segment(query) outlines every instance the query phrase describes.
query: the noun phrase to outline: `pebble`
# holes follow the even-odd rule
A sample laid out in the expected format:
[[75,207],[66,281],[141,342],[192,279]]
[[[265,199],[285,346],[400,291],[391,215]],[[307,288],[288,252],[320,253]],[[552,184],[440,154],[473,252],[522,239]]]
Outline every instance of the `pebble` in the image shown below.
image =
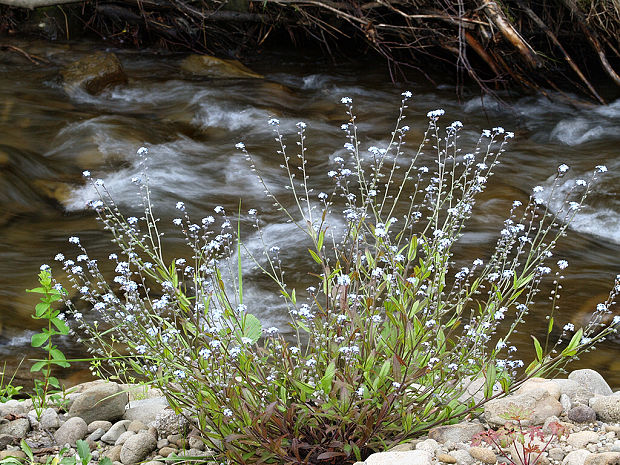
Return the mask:
[[562,465],[584,465],[585,460],[588,456],[592,455],[591,452],[581,449],[583,450],[578,450],[570,452],[566,455],[562,462]]
[[490,464],[491,465],[497,463],[497,458],[494,452],[488,448],[482,447],[472,447],[468,449],[468,452],[474,459],[486,464]]
[[122,445],[131,437],[135,436],[137,434],[133,431],[127,431],[123,433],[116,440],[114,445]]
[[105,433],[106,432],[103,428],[99,428],[94,431],[90,433],[90,434],[87,438],[87,440],[96,441],[100,440]]
[[451,464],[457,463],[457,460],[451,455],[447,453],[442,453],[438,455],[437,454],[437,459],[441,462]]
[[146,425],[143,422],[139,420],[134,420],[127,426],[127,431],[138,432],[142,430],[146,430],[148,429]]
[[167,457],[171,454],[177,451],[177,450],[178,449],[166,446],[164,447],[159,449],[159,455],[161,455],[163,457]]
[[102,429],[106,432],[109,431],[113,424],[109,421],[96,420],[88,424],[88,433],[92,433],[98,429]]
[[452,451],[451,454],[456,460],[458,465],[470,465],[474,463],[474,458],[470,455],[468,451],[463,449],[459,449],[459,450]]
[[567,443],[577,449],[580,449],[590,443],[595,443],[599,441],[599,436],[596,432],[590,431],[583,431],[570,434],[567,439]]
[[169,443],[168,439],[164,438],[165,439],[159,439],[157,443],[157,448],[160,449],[169,445]]
[[121,461],[124,465],[128,465],[141,462],[156,448],[157,438],[148,432],[140,432],[129,437],[122,446],[120,457]]
[[593,454],[585,458],[584,465],[620,465],[620,453],[616,452],[604,452],[602,453]]
[[577,405],[569,410],[567,414],[568,418],[572,421],[576,423],[591,423],[596,421],[596,413],[591,407],[584,405]]

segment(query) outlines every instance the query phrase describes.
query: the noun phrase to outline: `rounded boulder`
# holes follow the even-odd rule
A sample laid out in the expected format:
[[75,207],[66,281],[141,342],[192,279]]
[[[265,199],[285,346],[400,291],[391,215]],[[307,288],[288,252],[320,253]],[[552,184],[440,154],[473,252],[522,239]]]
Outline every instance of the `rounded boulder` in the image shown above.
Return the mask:
[[123,392],[117,384],[110,383],[95,386],[83,392],[73,403],[69,411],[69,417],[80,417],[88,424],[96,420],[113,421],[122,417],[125,411],[125,407],[128,402],[127,394]]

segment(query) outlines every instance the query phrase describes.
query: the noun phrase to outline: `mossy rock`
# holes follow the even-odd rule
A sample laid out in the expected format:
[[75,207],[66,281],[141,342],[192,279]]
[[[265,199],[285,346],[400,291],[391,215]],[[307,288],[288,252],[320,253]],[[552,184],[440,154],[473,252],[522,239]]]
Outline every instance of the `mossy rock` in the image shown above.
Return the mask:
[[81,59],[69,65],[60,72],[63,79],[65,91],[72,93],[75,89],[79,88],[93,95],[98,94],[108,87],[126,83],[127,77],[120,62],[115,54],[107,52],[97,52]]
[[208,77],[217,78],[248,78],[261,79],[265,77],[254,72],[236,60],[226,59],[222,59],[207,55],[200,55],[192,54],[185,58],[179,67],[184,71],[191,74]]

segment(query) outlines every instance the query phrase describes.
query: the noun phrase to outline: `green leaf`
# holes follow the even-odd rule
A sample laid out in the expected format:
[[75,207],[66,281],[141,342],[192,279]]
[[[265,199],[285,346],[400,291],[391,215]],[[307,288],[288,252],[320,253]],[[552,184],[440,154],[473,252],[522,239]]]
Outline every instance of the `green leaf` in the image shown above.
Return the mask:
[[46,343],[49,338],[50,335],[46,333],[37,333],[32,335],[31,340],[31,346],[37,348],[35,347],[40,347],[45,343]]
[[20,446],[22,450],[28,457],[31,461],[32,462],[34,462],[34,458],[33,453],[30,447],[26,441],[22,439],[20,443]]
[[26,292],[36,293],[45,294],[47,293],[47,290],[45,288],[41,287],[36,287],[38,288],[28,289],[27,288]]
[[326,369],[324,376],[320,379],[320,384],[323,390],[328,395],[331,391],[333,378],[335,374],[335,362],[332,360]]
[[321,259],[315,252],[310,249],[308,249],[309,252],[312,257],[318,264],[322,264],[322,260]]
[[554,323],[554,318],[552,317],[550,317],[548,327],[547,333],[550,334],[552,331]]
[[50,307],[51,306],[47,303],[41,302],[42,303],[38,303],[35,307],[35,313],[36,317],[42,317],[47,311]]
[[113,463],[109,457],[104,457],[103,459],[99,461],[99,465],[113,465]]
[[572,356],[576,355],[577,351],[577,347],[578,347],[583,336],[583,330],[581,327],[573,336],[567,347],[562,351],[561,356]]
[[88,465],[91,459],[91,455],[90,448],[87,442],[83,440],[77,440],[76,445],[77,451],[81,459],[82,465]]
[[325,230],[321,230],[318,237],[317,246],[317,250],[320,252],[322,250],[324,239],[325,234]]
[[497,376],[497,371],[495,365],[491,363],[487,368],[485,384],[485,398],[489,398],[493,396],[493,389],[496,382]]
[[244,336],[251,339],[252,343],[256,343],[260,337],[262,333],[262,326],[258,318],[253,315],[248,313],[244,317],[244,325],[243,332]]
[[67,335],[69,332],[69,328],[64,321],[59,318],[52,318],[51,321],[52,323],[58,330],[62,335]]
[[532,338],[534,342],[534,344],[537,360],[542,363],[543,357],[543,351],[540,343],[535,336],[531,335]]
[[66,362],[66,358],[64,354],[58,349],[57,348],[53,348],[50,350],[50,354],[52,358],[52,360],[58,362],[58,361],[62,362]]

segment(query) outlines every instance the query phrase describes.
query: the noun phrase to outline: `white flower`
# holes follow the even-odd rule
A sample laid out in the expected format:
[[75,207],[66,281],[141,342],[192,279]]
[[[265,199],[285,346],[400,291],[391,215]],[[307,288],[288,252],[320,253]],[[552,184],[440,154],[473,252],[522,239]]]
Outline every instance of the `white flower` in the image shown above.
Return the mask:
[[598,165],[595,167],[597,172],[602,173],[609,171],[605,165]]
[[91,172],[87,170],[86,170],[82,172],[82,175],[87,178],[91,176]]
[[182,219],[180,218],[177,218],[173,219],[173,224],[177,226],[180,226],[182,223]]
[[581,186],[586,186],[587,184],[585,180],[581,179],[577,179],[575,182],[576,185]]
[[561,164],[558,168],[558,172],[561,174],[562,174],[566,173],[569,169],[569,166],[565,164]]
[[145,146],[141,147],[137,150],[137,154],[140,155],[144,155],[148,153],[148,150]]
[[80,244],[80,239],[78,237],[74,236],[70,237],[69,236],[68,242],[74,244]]
[[574,325],[571,323],[567,323],[563,328],[564,331],[574,331]]
[[442,109],[435,109],[437,110],[432,110],[427,113],[427,117],[432,119],[436,119],[441,116],[445,114],[445,111]]
[[349,97],[342,97],[340,101],[341,101],[342,104],[350,104],[352,103],[352,99]]
[[176,203],[176,209],[178,209],[182,211],[185,211],[185,203],[180,201]]
[[307,125],[305,122],[301,121],[297,123],[296,122],[296,126],[300,129],[304,129],[308,126]]
[[401,95],[407,99],[412,97],[412,92],[408,91],[404,91]]
[[235,144],[235,148],[239,149],[240,150],[246,149],[245,148],[245,144],[242,142],[237,142],[239,143]]
[[224,212],[224,208],[223,207],[218,205],[214,209],[215,212],[219,214],[219,213],[223,213]]
[[59,253],[53,258],[57,261],[63,261],[65,257],[64,256],[62,253]]
[[558,266],[560,270],[563,270],[568,267],[568,262],[565,260],[559,260],[557,263]]
[[233,413],[231,409],[227,408],[225,408],[222,412],[223,415],[227,417],[232,417],[233,415]]
[[337,277],[337,281],[338,285],[349,285],[351,281],[350,277],[347,275],[342,275],[342,274]]
[[544,191],[544,188],[542,186],[538,185],[533,188],[533,192],[535,193],[539,193]]
[[42,264],[40,267],[40,270],[43,271],[48,271],[52,268],[50,266],[46,264]]
[[276,126],[280,124],[280,122],[279,120],[275,118],[272,118],[268,120],[268,124],[274,126]]

